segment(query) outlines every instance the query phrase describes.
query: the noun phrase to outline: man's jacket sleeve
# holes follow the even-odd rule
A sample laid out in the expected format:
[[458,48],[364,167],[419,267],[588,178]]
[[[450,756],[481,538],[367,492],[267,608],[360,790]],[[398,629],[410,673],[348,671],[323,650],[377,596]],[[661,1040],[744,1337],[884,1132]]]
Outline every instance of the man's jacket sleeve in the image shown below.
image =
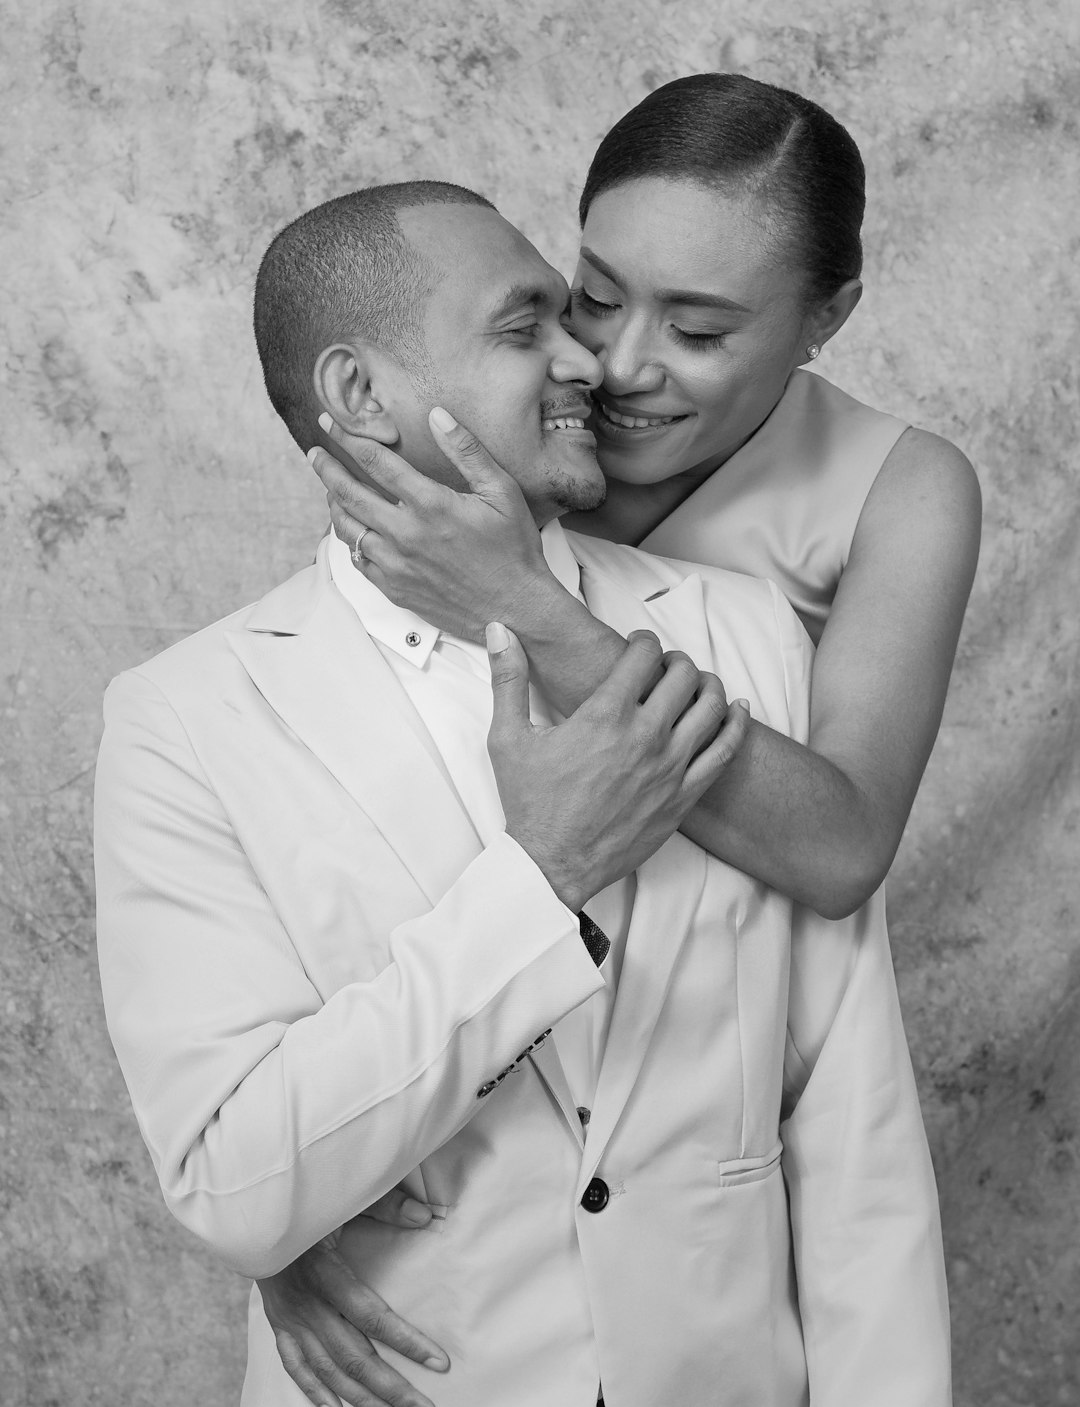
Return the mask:
[[[560,903],[529,856],[506,835],[478,855],[435,907],[395,926],[388,918],[387,960],[374,964],[370,977],[323,993],[316,988],[203,770],[173,707],[154,683],[134,672],[115,680],[108,693],[95,799],[99,958],[107,1021],[135,1110],[170,1210],[231,1266],[253,1277],[273,1273],[386,1191],[464,1125],[489,1097],[483,1092],[535,1037],[598,989],[603,980],[583,947],[576,917]],[[356,855],[356,906],[393,907],[380,884],[378,853]]]

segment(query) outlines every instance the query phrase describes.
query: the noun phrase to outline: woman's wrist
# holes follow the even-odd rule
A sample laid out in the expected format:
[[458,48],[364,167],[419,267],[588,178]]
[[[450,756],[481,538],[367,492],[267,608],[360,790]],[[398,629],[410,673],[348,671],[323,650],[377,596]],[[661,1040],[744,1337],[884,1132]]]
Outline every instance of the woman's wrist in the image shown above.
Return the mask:
[[529,659],[535,682],[559,712],[568,717],[598,687],[627,647],[624,637],[595,618],[584,603],[565,589],[550,572],[543,579],[531,578],[527,589],[518,594],[503,622],[516,633]]
[[541,570],[524,567],[513,587],[505,593],[505,614],[498,618],[517,634],[528,654],[532,649],[546,648],[560,639],[579,611],[587,610],[561,584],[544,562]]

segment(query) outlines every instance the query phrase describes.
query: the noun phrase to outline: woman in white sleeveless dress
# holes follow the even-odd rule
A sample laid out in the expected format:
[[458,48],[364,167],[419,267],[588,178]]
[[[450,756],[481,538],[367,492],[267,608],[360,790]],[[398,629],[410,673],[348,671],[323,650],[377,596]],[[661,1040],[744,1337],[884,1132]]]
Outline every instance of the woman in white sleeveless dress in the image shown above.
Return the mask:
[[[978,553],[981,497],[971,464],[951,443],[857,402],[805,367],[845,322],[860,298],[863,165],[851,136],[820,107],[797,95],[737,75],[705,74],[675,81],[654,92],[611,129],[594,158],[581,200],[582,249],[572,288],[571,329],[605,367],[590,423],[610,491],[603,509],[564,524],[664,555],[773,578],[787,595],[817,645],[809,745],[804,748],[731,711],[738,750],[706,833],[693,836],[722,858],[829,917],[851,913],[878,888],[892,861],[936,734]],[[517,487],[480,452],[463,426],[444,433],[432,425],[437,441],[473,491],[469,513],[460,494],[423,481],[428,518],[453,519],[453,532],[426,536],[412,497],[393,508],[345,472],[325,450],[313,452],[340,537],[362,543],[357,563],[389,596],[435,624],[480,637],[485,621],[502,620],[532,652],[562,635],[571,660],[604,657],[577,613],[560,622],[530,619],[531,579],[547,571]],[[312,1399],[336,1404],[325,1383],[336,1384],[345,1402],[357,1399],[338,1366],[366,1344],[327,1306],[313,1285],[308,1313],[281,1322],[325,1343],[320,1379],[293,1341],[286,1366]],[[423,1358],[435,1348],[387,1314],[378,1335],[411,1357]],[[371,1325],[377,1317],[367,1291],[353,1282],[332,1294],[348,1318]],[[371,480],[393,488],[407,471],[383,453],[363,462]],[[390,1401],[397,1376],[384,1365],[364,1374],[369,1389]],[[471,588],[459,590],[463,561],[475,563]],[[340,454],[340,436],[331,428],[324,443]],[[410,555],[396,547],[408,528]]]

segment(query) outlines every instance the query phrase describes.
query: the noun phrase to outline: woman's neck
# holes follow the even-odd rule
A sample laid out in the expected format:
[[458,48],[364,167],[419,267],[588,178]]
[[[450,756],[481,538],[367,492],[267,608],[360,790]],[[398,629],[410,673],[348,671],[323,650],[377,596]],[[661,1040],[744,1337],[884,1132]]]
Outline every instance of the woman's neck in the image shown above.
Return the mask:
[[699,487],[752,439],[775,409],[778,399],[763,421],[738,442],[708,457],[695,466],[669,478],[650,484],[631,484],[609,477],[607,498],[601,507],[587,514],[573,513],[563,519],[564,525],[572,530],[613,541],[637,546]]
[[632,484],[609,478],[607,498],[601,507],[587,514],[573,513],[562,519],[565,527],[593,536],[636,546],[720,466],[719,460],[712,459],[672,477],[652,484]]

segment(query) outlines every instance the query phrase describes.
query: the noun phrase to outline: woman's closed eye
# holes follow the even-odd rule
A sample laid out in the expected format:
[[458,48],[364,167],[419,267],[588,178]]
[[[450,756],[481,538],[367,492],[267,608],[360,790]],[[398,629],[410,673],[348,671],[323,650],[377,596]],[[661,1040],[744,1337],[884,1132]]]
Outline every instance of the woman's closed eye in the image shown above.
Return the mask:
[[609,316],[618,310],[618,304],[603,302],[587,292],[583,286],[579,286],[571,290],[571,300],[573,305],[591,316],[600,317]]
[[728,335],[726,332],[706,331],[695,332],[672,326],[671,331],[676,340],[682,344],[700,350],[714,349],[724,344]]

